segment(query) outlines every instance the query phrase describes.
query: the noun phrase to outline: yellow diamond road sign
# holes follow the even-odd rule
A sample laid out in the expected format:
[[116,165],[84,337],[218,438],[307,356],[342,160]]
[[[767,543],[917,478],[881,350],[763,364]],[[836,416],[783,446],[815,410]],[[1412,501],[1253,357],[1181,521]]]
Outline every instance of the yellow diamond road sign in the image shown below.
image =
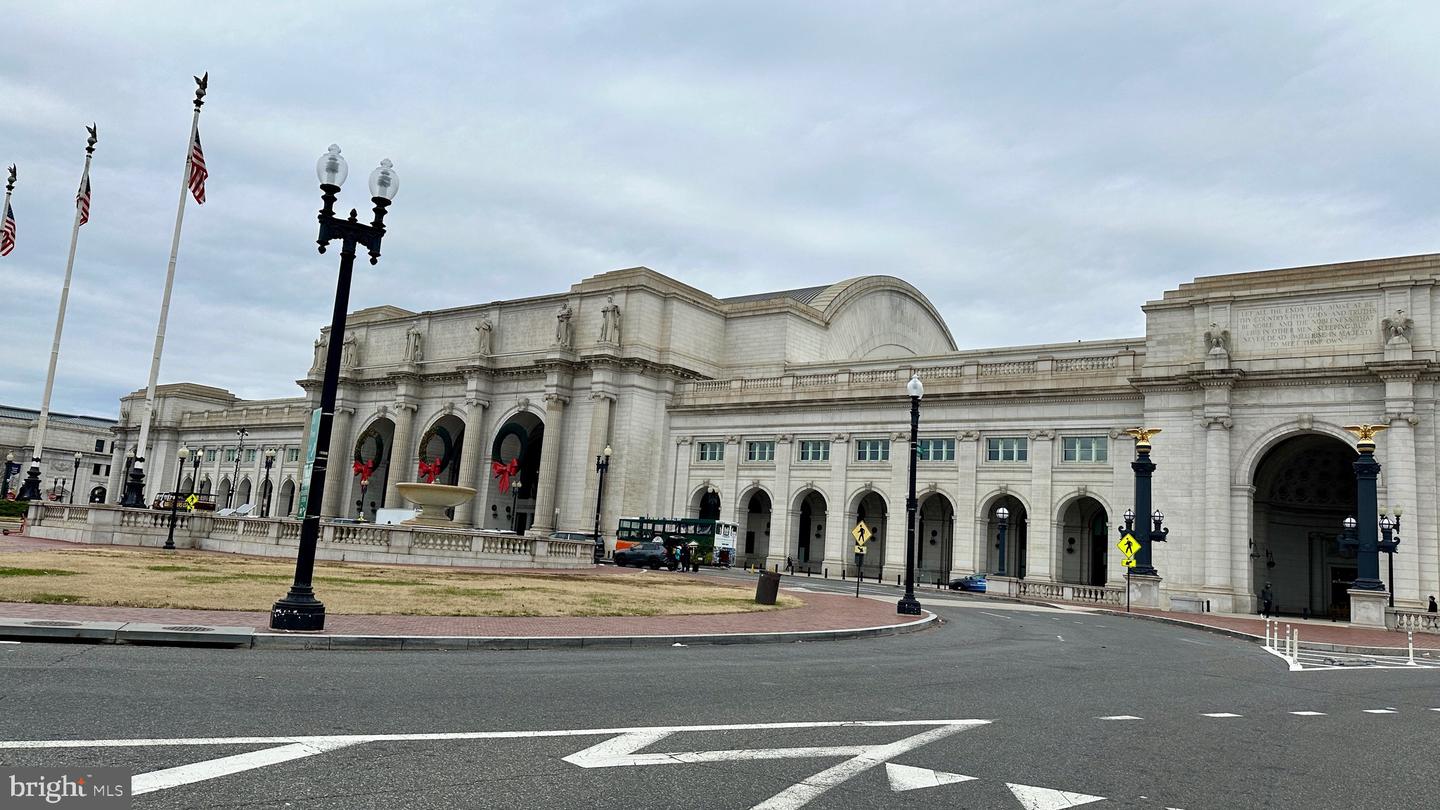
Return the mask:
[[856,523],[851,533],[857,545],[863,546],[866,543],[873,537],[873,533],[863,520]]
[[194,511],[199,499],[197,495],[192,493],[185,499],[184,503],[189,511]]
[[1139,543],[1132,534],[1126,533],[1121,539],[1117,545],[1120,551],[1127,556],[1133,556],[1141,547]]
[[1122,566],[1128,568],[1133,568],[1137,566],[1136,560],[1132,557],[1127,557],[1121,560]]

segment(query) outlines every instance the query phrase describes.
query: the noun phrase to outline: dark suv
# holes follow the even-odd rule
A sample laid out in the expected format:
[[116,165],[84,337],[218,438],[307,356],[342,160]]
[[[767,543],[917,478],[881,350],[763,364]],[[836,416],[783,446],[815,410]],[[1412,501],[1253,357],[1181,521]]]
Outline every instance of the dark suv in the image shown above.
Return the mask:
[[668,565],[669,561],[665,546],[661,543],[651,542],[646,542],[633,545],[625,549],[616,551],[613,557],[616,566],[622,566],[649,567],[653,569],[658,569]]

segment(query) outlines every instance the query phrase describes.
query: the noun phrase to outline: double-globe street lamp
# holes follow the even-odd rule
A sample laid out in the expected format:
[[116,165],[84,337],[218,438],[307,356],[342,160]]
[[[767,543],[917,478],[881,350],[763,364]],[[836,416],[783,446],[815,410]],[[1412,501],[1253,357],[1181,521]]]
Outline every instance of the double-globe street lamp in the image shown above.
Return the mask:
[[601,512],[602,508],[605,476],[608,469],[612,452],[611,446],[607,444],[600,455],[596,457],[596,469],[598,474],[596,507],[595,512],[593,541],[596,545],[595,553],[597,561],[604,555],[604,543],[600,530]]
[[905,388],[910,398],[910,447],[908,471],[906,546],[905,592],[897,604],[897,613],[905,615],[921,615],[921,606],[914,594],[915,544],[915,528],[917,507],[916,488],[916,477],[918,453],[918,431],[920,403],[924,393],[924,387],[917,374],[913,373]]
[[270,482],[271,470],[277,454],[275,448],[269,448],[264,451],[264,467],[265,473],[262,488],[261,517],[269,517],[269,512],[271,500],[271,487]]
[[238,445],[235,456],[235,467],[230,488],[227,492],[226,504],[226,508],[230,508],[233,504],[234,494],[239,485],[240,469],[244,448],[245,439],[249,434],[248,428],[242,427],[236,430],[236,434],[238,439]]
[[1379,518],[1380,538],[1377,544],[1378,551],[1387,555],[1388,571],[1387,585],[1388,593],[1388,606],[1394,609],[1395,603],[1394,555],[1397,551],[1401,541],[1399,534],[1402,508],[1396,506],[1393,517],[1387,514],[1382,513]]
[[374,206],[372,223],[359,223],[357,210],[352,209],[347,220],[336,217],[334,207],[338,193],[348,175],[348,167],[339,146],[332,144],[317,162],[316,171],[322,193],[323,206],[318,216],[319,230],[317,245],[322,254],[334,239],[342,242],[341,257],[322,387],[319,419],[315,432],[315,457],[306,491],[294,581],[287,594],[273,605],[270,623],[272,629],[317,631],[324,629],[325,607],[314,595],[312,579],[329,454],[351,282],[357,245],[366,246],[372,266],[378,262],[382,240],[385,233],[384,216],[398,189],[398,176],[387,158],[369,175],[369,188]]
[[78,471],[84,457],[82,452],[77,451],[73,455],[74,465],[72,471],[72,483],[70,490],[68,501],[70,504],[74,504],[74,496],[75,490],[78,485]]
[[198,474],[198,467],[200,466],[203,453],[203,449],[197,448],[192,455],[192,477],[191,481],[190,494],[194,494],[199,483]]
[[167,539],[163,547],[166,550],[175,550],[174,538],[177,516],[179,497],[184,469],[191,452],[187,446],[182,446],[177,452],[178,459],[175,486],[170,496],[170,515]]
[[1007,507],[1001,506],[995,511],[995,516],[998,522],[997,536],[997,547],[999,551],[998,560],[998,569],[1001,576],[1007,575],[1006,560],[1006,553],[1007,549],[1006,538],[1010,513]]
[[3,483],[0,483],[0,498],[9,499],[9,484],[15,462],[15,457],[13,452],[7,452],[4,460],[5,466],[3,473]]

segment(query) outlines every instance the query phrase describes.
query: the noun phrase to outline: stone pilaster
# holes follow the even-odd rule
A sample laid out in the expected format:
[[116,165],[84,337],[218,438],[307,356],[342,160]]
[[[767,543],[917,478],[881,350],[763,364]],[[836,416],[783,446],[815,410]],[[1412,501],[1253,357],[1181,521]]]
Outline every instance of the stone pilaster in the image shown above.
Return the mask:
[[690,474],[694,453],[693,436],[675,437],[675,467],[674,480],[679,482],[678,489],[672,485],[672,492],[668,514],[678,517],[687,516],[688,506],[687,500],[692,483],[690,479]]
[[[616,397],[613,392],[605,388],[596,388],[590,392],[591,411],[588,438],[588,452],[586,460],[586,491],[583,501],[586,507],[585,515],[590,519],[586,526],[593,525],[597,508],[605,505],[600,498],[598,472],[595,465],[610,440],[610,426],[611,416]],[[600,530],[602,536],[613,534],[615,527],[608,524],[602,514]],[[607,488],[613,480],[610,476],[611,470],[606,474]]]
[[[1380,436],[1384,443],[1382,459],[1385,494],[1393,514],[1396,508],[1402,508],[1402,545],[1394,557],[1395,583],[1387,582],[1387,587],[1392,589],[1399,608],[1402,602],[1409,602],[1411,607],[1423,604],[1426,595],[1435,592],[1434,574],[1427,576],[1430,590],[1422,591],[1422,564],[1433,570],[1436,564],[1436,529],[1433,519],[1420,508],[1418,465],[1415,429],[1419,422],[1415,406],[1415,385],[1428,364],[1422,362],[1387,362],[1370,365],[1385,383],[1385,407],[1390,429]],[[1389,579],[1388,560],[1381,559],[1381,577]]]
[[541,456],[534,522],[528,534],[536,536],[549,536],[556,528],[556,505],[558,501],[559,470],[563,445],[565,408],[569,398],[557,393],[547,393],[545,397],[546,407],[544,447]]
[[1056,547],[1056,535],[1059,530],[1056,525],[1055,507],[1052,501],[1052,479],[1054,464],[1055,430],[1037,430],[1030,433],[1031,490],[1034,508],[1039,514],[1029,515],[1030,525],[1026,542],[1025,579],[1040,581],[1055,581],[1057,572],[1057,554],[1062,552]]
[[398,483],[415,481],[418,474],[418,465],[414,448],[414,417],[418,407],[414,402],[396,400],[393,410],[395,426],[385,491],[384,502],[386,508],[405,508],[407,503],[398,493]]
[[[487,456],[484,440],[485,433],[483,429],[485,415],[489,400],[470,396],[465,402],[465,435],[458,461],[460,465],[458,480],[458,486],[480,489],[479,483],[484,480],[480,473],[480,468]],[[479,527],[479,517],[482,513],[477,514],[476,504],[480,497],[477,491],[477,495],[456,508],[455,521]]]
[[849,503],[847,473],[851,457],[850,434],[838,433],[830,436],[830,452],[829,467],[830,477],[828,489],[830,500],[827,504],[827,523],[824,533],[826,549],[835,548],[847,571],[854,571],[853,543],[849,533],[855,523],[855,515]]
[[734,523],[738,522],[738,507],[737,500],[739,496],[739,466],[740,454],[744,451],[739,435],[727,435],[725,439],[724,462],[724,472],[721,480],[715,483],[721,499],[721,511],[720,520]]
[[[771,528],[769,542],[782,543],[787,549],[798,542],[797,526],[799,517],[798,507],[791,499],[791,469],[795,451],[790,434],[783,434],[776,437],[775,454],[775,481],[771,506]],[[811,546],[812,559],[828,565],[830,556],[828,546],[817,549],[812,537]],[[742,523],[741,530],[743,539],[744,527]],[[742,519],[749,516],[742,512]]]
[[[352,424],[355,412],[353,408],[337,406],[332,419],[329,446],[326,450],[326,476],[321,507],[321,517],[336,517],[350,514],[347,494],[349,481],[351,477],[351,450],[353,446]],[[319,451],[317,447],[317,464]]]
[[1248,545],[1234,541],[1231,510],[1232,501],[1230,456],[1231,452],[1230,434],[1233,423],[1229,417],[1216,415],[1204,418],[1205,429],[1204,540],[1198,556],[1202,572],[1201,580],[1207,590],[1229,590],[1237,560],[1248,560]]
[[983,532],[973,518],[978,506],[979,495],[976,490],[979,444],[979,431],[960,431],[956,455],[957,502],[955,506],[955,535],[952,541],[952,574],[979,572],[984,562]]

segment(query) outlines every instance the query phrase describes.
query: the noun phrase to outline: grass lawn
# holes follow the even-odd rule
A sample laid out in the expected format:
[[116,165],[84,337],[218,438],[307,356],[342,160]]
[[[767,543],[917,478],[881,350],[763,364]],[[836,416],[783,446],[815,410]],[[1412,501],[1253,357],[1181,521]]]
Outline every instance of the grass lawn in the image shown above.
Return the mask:
[[[781,596],[775,607],[754,604],[753,587],[706,583],[667,571],[618,574],[592,573],[502,573],[316,561],[314,585],[328,612],[336,614],[397,614],[451,616],[641,616],[732,613],[781,609],[800,605],[795,597]],[[190,609],[218,609],[268,612],[273,602],[285,594],[293,578],[294,560],[257,558],[190,551],[163,552],[146,550],[84,549],[0,554],[0,601],[11,602]]]

